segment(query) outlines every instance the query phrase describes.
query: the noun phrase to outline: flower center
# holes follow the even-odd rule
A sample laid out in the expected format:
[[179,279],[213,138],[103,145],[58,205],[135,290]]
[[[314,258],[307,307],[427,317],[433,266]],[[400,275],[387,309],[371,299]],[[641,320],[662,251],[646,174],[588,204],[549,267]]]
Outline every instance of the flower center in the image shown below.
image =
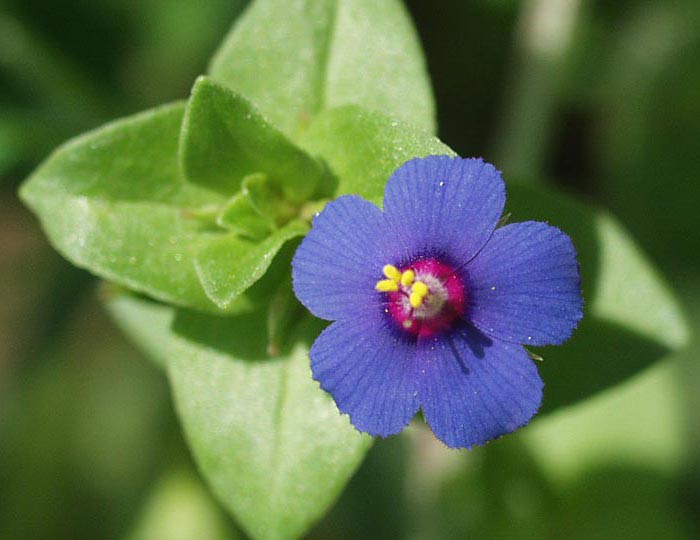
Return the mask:
[[452,267],[437,259],[428,258],[418,260],[401,268],[390,265],[384,266],[383,273],[386,279],[379,280],[376,285],[376,290],[386,295],[385,312],[389,314],[399,327],[410,334],[420,337],[430,337],[448,330],[454,320],[463,314],[465,303],[465,285]]

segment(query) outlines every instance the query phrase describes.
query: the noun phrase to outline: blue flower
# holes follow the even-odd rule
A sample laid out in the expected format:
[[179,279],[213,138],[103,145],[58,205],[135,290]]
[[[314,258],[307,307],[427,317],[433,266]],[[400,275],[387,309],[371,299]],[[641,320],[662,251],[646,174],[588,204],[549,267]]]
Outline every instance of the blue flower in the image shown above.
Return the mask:
[[320,334],[310,350],[312,374],[359,431],[383,437],[401,432],[420,408],[435,435],[449,447],[472,447],[511,432],[528,423],[541,405],[543,383],[524,345],[541,346],[565,342],[583,315],[576,251],[568,236],[546,223],[529,221],[496,228],[505,205],[505,186],[498,170],[481,160],[434,156],[408,161],[393,174],[386,185],[383,210],[357,196],[343,196],[328,204],[313,221],[313,227],[297,250],[293,262],[293,280],[296,297],[318,318],[335,321]]

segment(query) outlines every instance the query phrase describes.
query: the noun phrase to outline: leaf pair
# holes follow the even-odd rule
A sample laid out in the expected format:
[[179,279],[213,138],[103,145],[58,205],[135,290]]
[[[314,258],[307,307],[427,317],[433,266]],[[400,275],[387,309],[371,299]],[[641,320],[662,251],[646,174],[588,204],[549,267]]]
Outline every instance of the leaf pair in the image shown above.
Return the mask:
[[[321,165],[262,119],[248,102],[207,80],[198,81],[187,109],[181,104],[169,105],[116,122],[63,145],[23,186],[22,197],[36,211],[55,246],[71,261],[109,280],[164,301],[205,310],[221,309],[233,312],[250,308],[250,301],[240,295],[265,273],[276,253],[287,240],[304,234],[309,226],[294,217],[294,209],[281,206],[287,200],[298,203],[313,193],[328,175]],[[225,199],[237,192],[246,178],[246,192],[236,195],[238,206]],[[249,222],[239,217],[242,202]],[[220,220],[212,219],[218,209]]]

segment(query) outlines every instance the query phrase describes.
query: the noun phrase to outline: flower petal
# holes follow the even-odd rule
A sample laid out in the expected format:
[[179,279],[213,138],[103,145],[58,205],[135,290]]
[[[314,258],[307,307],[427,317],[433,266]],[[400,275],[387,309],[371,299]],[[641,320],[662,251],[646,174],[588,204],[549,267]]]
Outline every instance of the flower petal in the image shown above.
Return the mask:
[[354,321],[337,321],[324,330],[314,343],[310,351],[311,365],[314,379],[320,382],[321,387],[332,395],[340,411],[349,415],[352,423],[358,430],[377,436],[388,436],[400,432],[411,420],[418,409],[418,388],[419,380],[415,345],[396,335],[381,316],[360,318]]
[[312,228],[297,250],[292,263],[293,286],[296,296],[317,317],[329,320],[345,318],[362,318],[363,314],[381,301],[381,296],[375,290],[376,281],[383,279],[382,270],[383,265],[394,262],[391,258],[392,244],[398,248],[396,241],[391,242],[387,226],[381,211],[378,207],[356,196],[344,196],[330,202],[314,220]]
[[485,442],[516,430],[529,422],[541,405],[543,384],[538,374],[536,367],[522,346],[488,338],[475,329],[464,327],[433,342],[430,348],[424,348],[424,357],[422,361],[422,382],[419,397],[425,418],[435,435],[449,447],[468,448]]
[[408,161],[397,170],[388,181],[385,191],[384,204],[385,216],[405,245],[405,258],[428,254],[444,253],[456,261],[466,262],[478,252],[494,231],[505,204],[505,188],[499,172],[493,166],[478,159],[467,159],[445,156],[429,156]]
[[544,223],[532,221],[512,224],[498,229],[484,248],[467,267],[471,297],[468,317],[473,324],[487,334],[507,341],[535,345],[560,344],[568,339],[582,316],[582,301],[580,289],[580,277],[575,248],[568,236],[556,228]]

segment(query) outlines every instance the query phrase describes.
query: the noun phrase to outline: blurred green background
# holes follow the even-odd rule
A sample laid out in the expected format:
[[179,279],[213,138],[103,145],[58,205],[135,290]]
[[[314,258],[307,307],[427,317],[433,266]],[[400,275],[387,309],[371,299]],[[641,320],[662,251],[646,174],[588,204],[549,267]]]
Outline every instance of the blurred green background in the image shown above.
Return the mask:
[[[0,455],[0,539],[235,539],[245,537],[200,481],[179,432],[164,377],[119,334],[99,304],[97,281],[63,261],[48,245],[34,219],[15,197],[19,182],[62,140],[112,119],[184,96],[244,4],[243,0],[0,0]],[[507,178],[549,184],[614,211],[678,292],[696,334],[700,326],[700,7],[698,0],[597,0],[409,0],[408,5],[424,45],[436,95],[441,138],[463,156],[479,155],[499,165]],[[470,452],[447,452],[421,424],[401,436],[378,442],[331,512],[307,535],[313,539],[568,538],[700,539],[700,344],[695,339],[686,352],[662,360],[630,380],[574,406],[540,418],[519,433]],[[591,358],[591,362],[615,362],[616,358]]]

